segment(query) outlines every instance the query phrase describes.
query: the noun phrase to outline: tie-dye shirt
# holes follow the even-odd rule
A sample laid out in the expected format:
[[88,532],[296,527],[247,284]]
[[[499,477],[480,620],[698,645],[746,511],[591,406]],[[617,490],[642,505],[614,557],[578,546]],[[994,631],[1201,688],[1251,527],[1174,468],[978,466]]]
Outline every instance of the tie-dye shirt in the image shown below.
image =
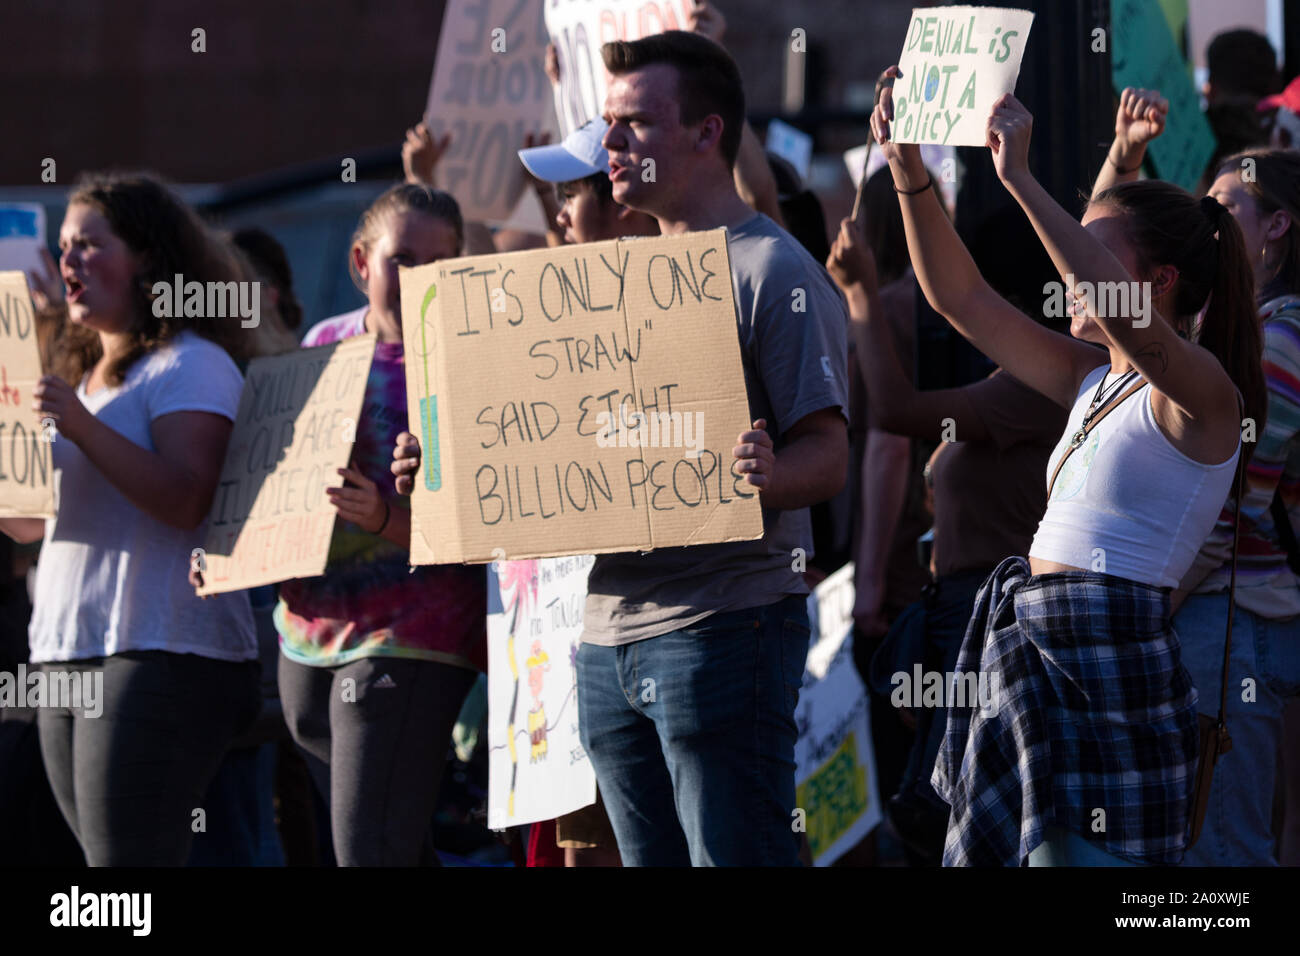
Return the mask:
[[[459,565],[422,566],[410,569],[406,550],[339,518],[333,534],[326,572],[318,577],[283,583],[274,617],[284,655],[295,662],[316,666],[333,666],[370,656],[390,656],[435,661],[481,670],[486,668],[486,577],[484,568]],[[407,428],[407,407],[402,343],[376,343],[352,457],[358,470],[376,483],[392,508],[409,508],[409,500],[397,494],[390,468],[396,436]],[[365,308],[317,323],[303,340],[303,347],[327,344],[365,333]]]

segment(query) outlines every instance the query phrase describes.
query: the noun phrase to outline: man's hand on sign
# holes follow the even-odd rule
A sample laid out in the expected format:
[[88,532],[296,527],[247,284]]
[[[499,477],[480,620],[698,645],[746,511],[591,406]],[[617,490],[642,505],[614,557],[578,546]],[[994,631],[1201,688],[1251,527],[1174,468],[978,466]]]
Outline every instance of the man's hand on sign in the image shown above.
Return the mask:
[[352,484],[336,488],[328,487],[325,492],[341,518],[356,525],[369,533],[379,534],[387,524],[390,514],[390,508],[375,483],[354,467],[336,469],[338,474]]
[[[188,582],[196,591],[204,585],[204,578],[196,563],[191,563],[188,575]],[[207,594],[200,597],[206,600]]]
[[848,218],[843,218],[825,266],[833,279],[846,294],[859,293],[866,295],[874,294],[879,287],[873,252],[867,244],[861,225]]
[[726,19],[720,11],[705,0],[696,0],[696,4],[691,11],[688,18],[688,30],[698,33],[721,45],[726,27]]
[[1028,152],[1033,122],[1032,115],[1012,94],[1006,93],[994,103],[987,125],[987,144],[992,152],[996,172],[1003,183],[1010,185],[1011,181],[1019,175],[1028,173]]
[[452,135],[449,131],[436,141],[423,121],[414,127],[407,130],[401,153],[406,182],[434,186],[436,166],[450,145]]
[[737,439],[738,443],[733,449],[733,455],[737,460],[733,465],[733,471],[737,474],[743,475],[747,483],[761,490],[770,487],[775,461],[774,445],[771,438],[766,431],[766,420],[760,419],[753,422],[752,430],[741,433]]
[[1169,106],[1168,101],[1155,90],[1125,88],[1121,94],[1115,125],[1116,143],[1127,152],[1134,150],[1144,150],[1147,144],[1161,134],[1165,128]]
[[34,389],[32,409],[36,414],[38,420],[43,422],[47,418],[55,420],[59,435],[76,444],[84,437],[86,426],[95,420],[86,409],[72,387],[57,376],[43,376]]
[[924,165],[918,144],[895,144],[891,138],[891,124],[894,119],[892,88],[894,80],[903,76],[897,65],[892,65],[882,73],[878,86],[879,99],[870,117],[871,132],[883,155],[889,163],[896,190],[910,190],[922,189],[929,180],[929,174]]
[[403,432],[397,436],[393,453],[393,460],[390,469],[395,478],[396,489],[399,494],[408,496],[413,492],[414,478],[420,467],[421,461],[421,447],[418,437],[408,432]]

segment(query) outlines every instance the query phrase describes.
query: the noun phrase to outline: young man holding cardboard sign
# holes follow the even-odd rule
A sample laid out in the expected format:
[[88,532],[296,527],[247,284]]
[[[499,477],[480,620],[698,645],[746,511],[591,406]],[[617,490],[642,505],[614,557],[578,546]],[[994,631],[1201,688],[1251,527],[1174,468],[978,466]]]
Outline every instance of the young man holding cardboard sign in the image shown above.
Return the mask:
[[702,36],[674,31],[632,42],[607,43],[602,53],[612,77],[605,102],[606,138],[615,201],[655,216],[664,235],[726,227],[742,356],[753,429],[739,435],[733,467],[761,496],[765,532],[759,540],[598,556],[590,574],[583,642],[577,660],[582,741],[593,762],[626,865],[796,865],[799,840],[794,780],[795,708],[809,637],[802,572],[812,541],[807,507],[837,494],[846,475],[846,320],[843,304],[823,269],[784,231],[745,204],[734,188],[733,171],[744,119],[744,95],[738,69],[724,50]]

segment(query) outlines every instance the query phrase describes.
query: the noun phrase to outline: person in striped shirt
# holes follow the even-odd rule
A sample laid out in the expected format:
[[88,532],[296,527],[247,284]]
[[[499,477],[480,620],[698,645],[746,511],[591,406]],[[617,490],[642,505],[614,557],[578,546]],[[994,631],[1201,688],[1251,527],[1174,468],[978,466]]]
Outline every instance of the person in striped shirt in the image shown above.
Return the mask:
[[[1240,537],[1235,594],[1236,610],[1229,667],[1227,725],[1234,746],[1217,764],[1207,817],[1199,842],[1187,852],[1183,865],[1208,866],[1276,865],[1272,810],[1285,706],[1300,694],[1300,556],[1296,552],[1295,535],[1300,532],[1300,151],[1261,148],[1230,156],[1221,163],[1210,191],[1237,219],[1252,254],[1264,340],[1263,365],[1268,388],[1267,422],[1243,422],[1243,439],[1257,441],[1246,472],[1247,486],[1240,511]],[[1174,619],[1185,663],[1197,688],[1201,713],[1217,714],[1225,638],[1235,501],[1230,498],[1179,590],[1189,595]]]

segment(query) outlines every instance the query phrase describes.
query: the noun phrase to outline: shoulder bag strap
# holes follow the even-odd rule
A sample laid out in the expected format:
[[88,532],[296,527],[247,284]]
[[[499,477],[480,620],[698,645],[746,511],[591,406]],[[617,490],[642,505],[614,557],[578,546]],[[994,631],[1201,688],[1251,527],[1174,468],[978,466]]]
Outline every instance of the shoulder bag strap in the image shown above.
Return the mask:
[[[1084,430],[1085,439],[1104,417],[1147,384],[1144,380],[1140,380],[1105,407],[1092,419]],[[1048,483],[1047,496],[1049,500],[1056,480],[1063,465],[1068,458],[1077,448],[1082,446],[1083,442],[1071,443],[1058,463]]]

